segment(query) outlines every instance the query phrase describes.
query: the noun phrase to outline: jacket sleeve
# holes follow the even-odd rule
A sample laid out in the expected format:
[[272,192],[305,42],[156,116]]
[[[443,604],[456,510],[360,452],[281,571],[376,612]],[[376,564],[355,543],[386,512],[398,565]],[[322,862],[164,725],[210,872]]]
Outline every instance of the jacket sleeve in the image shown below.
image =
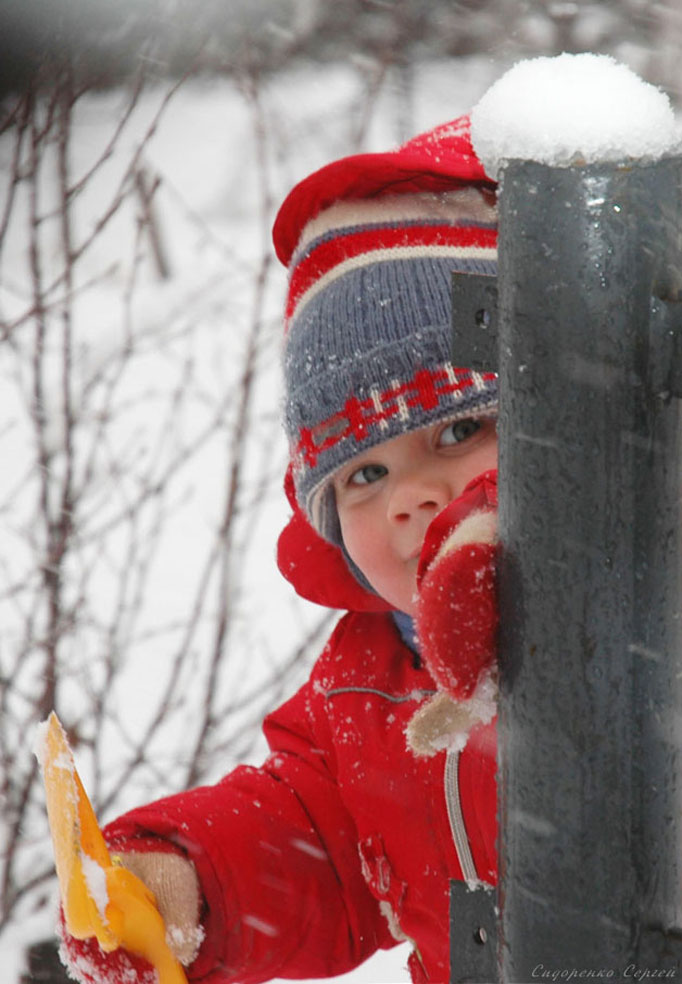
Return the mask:
[[107,840],[115,847],[118,839],[131,848],[130,838],[164,837],[183,849],[196,865],[205,901],[202,921],[206,936],[196,961],[189,969],[190,980],[214,984],[254,984],[277,977],[305,978],[338,975],[358,965],[378,948],[396,944],[362,875],[354,821],[344,806],[335,779],[335,757],[324,710],[324,699],[313,675],[297,694],[264,721],[264,731],[272,753],[260,769],[241,765],[215,785],[197,788],[132,811],[106,828]]

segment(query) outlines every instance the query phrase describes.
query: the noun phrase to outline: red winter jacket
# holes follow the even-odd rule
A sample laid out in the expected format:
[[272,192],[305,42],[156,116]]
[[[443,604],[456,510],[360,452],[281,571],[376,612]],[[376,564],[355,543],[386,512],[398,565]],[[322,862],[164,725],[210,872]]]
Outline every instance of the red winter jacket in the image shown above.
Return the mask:
[[[179,843],[196,865],[206,902],[206,938],[188,975],[190,980],[214,984],[261,982],[276,977],[306,978],[341,974],[399,939],[411,939],[414,949],[409,962],[413,981],[447,982],[449,978],[448,907],[450,878],[471,877],[463,846],[455,842],[462,820],[478,879],[496,883],[496,837],[495,738],[493,725],[475,729],[462,753],[444,752],[420,759],[406,748],[405,727],[417,708],[436,691],[432,677],[402,640],[389,611],[355,611],[343,616],[304,687],[266,720],[263,727],[272,753],[261,768],[239,767],[214,786],[198,788],[137,809],[106,828],[108,840],[156,834]],[[320,541],[298,513],[280,541],[280,565],[305,596],[372,609],[386,606],[356,585],[337,550]]]

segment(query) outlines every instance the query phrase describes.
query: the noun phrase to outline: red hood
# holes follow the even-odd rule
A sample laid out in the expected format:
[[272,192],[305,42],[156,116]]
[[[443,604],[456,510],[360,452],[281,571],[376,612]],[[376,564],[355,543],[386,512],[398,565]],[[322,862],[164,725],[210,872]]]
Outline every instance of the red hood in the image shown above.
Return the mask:
[[362,586],[352,574],[341,550],[318,535],[300,508],[296,500],[292,475],[289,467],[285,480],[285,489],[293,514],[278,539],[277,560],[280,571],[302,597],[324,606],[349,611],[370,611],[379,612],[392,610],[392,606],[377,595]]

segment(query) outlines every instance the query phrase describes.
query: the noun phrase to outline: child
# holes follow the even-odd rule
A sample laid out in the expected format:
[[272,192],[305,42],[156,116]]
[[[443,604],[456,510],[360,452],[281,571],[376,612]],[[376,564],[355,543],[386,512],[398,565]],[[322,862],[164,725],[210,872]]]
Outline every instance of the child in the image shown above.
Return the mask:
[[[192,981],[217,984],[338,975],[399,940],[411,940],[410,969],[414,982],[449,980],[448,905],[450,878],[495,884],[495,742],[491,693],[496,621],[493,581],[497,384],[494,374],[479,374],[450,365],[451,272],[496,272],[495,190],[472,151],[466,117],[414,139],[395,152],[349,157],[323,168],[293,188],[273,227],[277,253],[290,270],[284,355],[285,423],[292,453],[287,488],[294,513],[279,542],[279,567],[305,598],[346,610],[305,686],[263,724],[272,753],[261,768],[239,767],[215,786],[194,789],[135,810],[106,828],[108,842],[156,893],[174,946]],[[149,964],[120,950],[104,956],[95,940],[75,941],[63,929],[62,957],[81,982],[100,984],[152,982]]]

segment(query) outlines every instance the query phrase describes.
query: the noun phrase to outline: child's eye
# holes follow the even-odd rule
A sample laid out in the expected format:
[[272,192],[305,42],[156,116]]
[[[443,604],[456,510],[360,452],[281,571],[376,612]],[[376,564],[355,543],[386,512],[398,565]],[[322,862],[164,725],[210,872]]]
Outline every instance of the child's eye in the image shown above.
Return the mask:
[[361,485],[370,484],[378,480],[387,474],[387,467],[377,464],[368,464],[359,468],[350,475],[348,480],[348,484],[353,485]]
[[481,426],[480,422],[474,419],[469,418],[452,422],[445,427],[439,436],[439,445],[455,445],[465,441],[478,431]]

